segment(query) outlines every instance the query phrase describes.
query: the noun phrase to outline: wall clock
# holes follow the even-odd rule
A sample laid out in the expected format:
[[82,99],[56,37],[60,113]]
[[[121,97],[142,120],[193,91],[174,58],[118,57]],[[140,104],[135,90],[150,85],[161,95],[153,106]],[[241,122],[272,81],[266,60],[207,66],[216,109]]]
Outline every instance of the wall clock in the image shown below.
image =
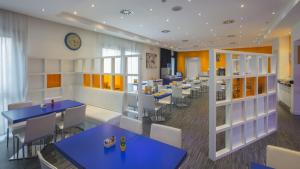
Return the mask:
[[78,50],[81,46],[81,39],[79,35],[75,33],[71,32],[72,33],[68,33],[65,37],[64,41],[66,46],[71,50]]

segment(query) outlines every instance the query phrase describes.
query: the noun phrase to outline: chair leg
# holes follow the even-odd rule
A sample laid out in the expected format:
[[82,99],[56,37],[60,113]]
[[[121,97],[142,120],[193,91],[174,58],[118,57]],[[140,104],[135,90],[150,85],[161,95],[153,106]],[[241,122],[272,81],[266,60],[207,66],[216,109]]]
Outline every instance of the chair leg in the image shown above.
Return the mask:
[[13,135],[13,156],[15,159],[15,137]]
[[23,159],[25,159],[25,155],[24,146],[23,144],[22,149]]
[[9,145],[9,128],[7,128],[7,139],[6,137],[7,145],[7,149]]
[[19,139],[17,139],[17,159],[19,159]]

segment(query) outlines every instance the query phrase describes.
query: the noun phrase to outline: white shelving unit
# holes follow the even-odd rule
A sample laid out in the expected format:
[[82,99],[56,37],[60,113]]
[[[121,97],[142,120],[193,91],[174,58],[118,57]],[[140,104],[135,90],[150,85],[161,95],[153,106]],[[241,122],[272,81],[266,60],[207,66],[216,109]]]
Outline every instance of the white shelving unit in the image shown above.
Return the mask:
[[[74,90],[73,90],[76,83],[75,59],[48,58],[47,58],[29,57],[28,60],[28,89],[27,100],[31,100],[36,104],[42,103],[44,98],[61,96],[65,99],[73,99]],[[47,88],[47,74],[59,74],[60,76],[61,86],[59,87]]]
[[[252,143],[276,131],[277,127],[277,113],[276,109],[277,99],[277,90],[276,86],[277,76],[277,59],[275,55],[266,54],[252,53],[212,49],[210,52],[210,77],[209,81],[210,85],[209,96],[209,155],[210,159],[215,160],[219,159]],[[225,57],[226,71],[225,76],[217,76],[217,57],[221,55]],[[223,85],[222,91],[225,96],[223,99],[217,99],[217,95],[220,91],[219,83]]]

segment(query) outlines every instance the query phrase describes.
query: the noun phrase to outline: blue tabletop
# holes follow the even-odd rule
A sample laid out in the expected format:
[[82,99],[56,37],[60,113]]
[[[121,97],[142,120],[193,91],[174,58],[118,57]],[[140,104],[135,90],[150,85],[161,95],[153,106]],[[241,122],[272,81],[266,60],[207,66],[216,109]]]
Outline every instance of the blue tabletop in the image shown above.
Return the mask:
[[255,163],[252,162],[251,164],[251,168],[249,169],[275,169],[261,164]]
[[52,107],[51,103],[46,105],[48,106],[45,108],[41,108],[40,105],[33,106],[29,107],[11,110],[6,111],[2,112],[2,115],[9,121],[13,123],[16,123],[28,120],[28,119],[41,116],[46,115],[51,113],[60,112],[64,111],[65,109],[80,106],[84,104],[82,103],[70,100],[64,100],[62,101],[55,102],[53,106]]
[[172,93],[164,93],[158,96],[154,96],[154,98],[158,100],[172,95]]
[[[134,169],[141,169],[139,168],[148,169],[173,169],[178,167],[186,155],[186,151],[151,139],[111,125],[103,124],[61,141],[55,144],[55,146],[58,150],[60,152],[78,168],[93,169],[99,169],[103,168],[108,169],[121,169],[125,168]],[[116,144],[114,147],[107,149],[103,147],[103,140],[111,136],[116,136],[117,140]],[[126,136],[126,151],[121,153],[119,143],[120,136]]]

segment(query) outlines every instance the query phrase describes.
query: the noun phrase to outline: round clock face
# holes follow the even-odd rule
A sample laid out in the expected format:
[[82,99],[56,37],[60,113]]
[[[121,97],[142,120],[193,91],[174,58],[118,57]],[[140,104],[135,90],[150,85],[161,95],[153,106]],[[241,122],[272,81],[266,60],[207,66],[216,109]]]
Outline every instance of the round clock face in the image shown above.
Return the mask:
[[78,34],[74,33],[68,33],[65,37],[65,44],[69,49],[74,50],[78,50],[81,46],[81,39]]

